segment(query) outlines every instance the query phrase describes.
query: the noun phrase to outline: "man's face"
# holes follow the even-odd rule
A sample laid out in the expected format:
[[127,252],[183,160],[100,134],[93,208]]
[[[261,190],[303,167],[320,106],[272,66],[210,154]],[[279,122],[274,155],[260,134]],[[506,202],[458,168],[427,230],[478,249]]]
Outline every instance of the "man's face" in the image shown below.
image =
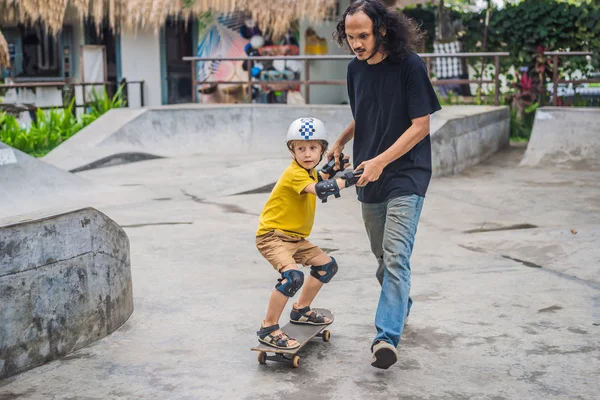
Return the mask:
[[347,15],[345,21],[345,31],[349,45],[359,60],[367,60],[377,52],[376,45],[376,38],[373,32],[373,23],[369,17],[362,11],[359,11],[352,15]]

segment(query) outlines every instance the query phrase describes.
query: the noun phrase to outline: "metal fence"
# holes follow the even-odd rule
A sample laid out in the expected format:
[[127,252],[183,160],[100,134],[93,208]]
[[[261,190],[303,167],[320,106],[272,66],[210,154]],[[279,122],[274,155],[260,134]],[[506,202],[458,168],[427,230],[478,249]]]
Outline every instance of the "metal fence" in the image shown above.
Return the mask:
[[[331,56],[265,56],[243,57],[184,57],[185,61],[191,61],[192,77],[192,101],[197,102],[198,85],[205,84],[217,85],[222,84],[238,84],[247,85],[245,101],[251,102],[251,91],[252,85],[270,84],[274,82],[255,80],[252,75],[252,66],[258,62],[282,60],[303,62],[303,79],[279,81],[288,85],[302,85],[304,89],[304,96],[306,103],[310,103],[310,85],[346,85],[346,80],[310,80],[310,61],[351,60],[355,56],[345,55]],[[495,68],[492,80],[476,79],[432,79],[432,85],[476,84],[480,85],[493,83],[495,88],[494,97],[494,104],[499,105],[500,81],[498,77],[500,68],[500,58],[509,56],[509,52],[480,52],[476,53],[450,53],[446,54],[432,53],[423,53],[418,55],[425,60],[430,73],[432,59],[453,57],[460,58],[493,58]],[[196,71],[198,62],[220,62],[223,61],[247,61],[248,79],[243,81],[198,81]]]
[[[555,107],[559,105],[559,101],[558,88],[559,84],[568,84],[579,85],[589,83],[600,83],[600,78],[590,79],[569,80],[561,79],[559,72],[559,59],[563,57],[569,57],[592,56],[594,52],[547,52],[543,55],[552,57],[552,69],[553,67],[552,80],[553,88],[552,103]],[[600,87],[597,92],[596,96],[600,97]],[[547,88],[546,84],[545,88]]]

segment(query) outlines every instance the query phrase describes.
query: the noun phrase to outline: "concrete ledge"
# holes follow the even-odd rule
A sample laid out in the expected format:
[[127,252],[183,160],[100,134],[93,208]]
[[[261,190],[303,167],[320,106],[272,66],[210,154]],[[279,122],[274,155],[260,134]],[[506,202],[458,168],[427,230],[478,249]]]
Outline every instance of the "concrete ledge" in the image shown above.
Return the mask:
[[[77,142],[71,143],[71,138],[49,154],[44,160],[64,169],[72,170],[117,153],[130,152],[142,152],[165,157],[189,154],[216,154],[273,153],[286,154],[285,137],[289,124],[296,118],[309,115],[322,119],[325,123],[332,141],[353,121],[350,106],[311,105],[299,106],[277,105],[196,105],[191,104],[146,109],[142,112],[133,113],[118,127],[111,118],[112,110],[77,135]],[[474,165],[509,143],[509,112],[507,107],[467,106],[449,106],[432,115],[433,165],[435,175],[446,175],[459,172],[469,166]],[[96,125],[105,124],[109,129],[99,129]],[[346,148],[351,149],[351,142]]]
[[129,248],[129,241],[124,231],[113,221],[95,209],[88,208],[80,210],[29,219],[0,219],[0,328],[0,379],[16,374],[67,354],[110,334],[125,322],[133,312],[133,304]]
[[525,154],[521,162],[520,166],[554,166],[569,169],[600,170],[600,109],[588,108],[556,107],[542,107],[537,110],[530,140]]
[[510,129],[510,115],[508,107],[466,106],[457,106],[445,113],[434,114],[432,124],[438,125],[437,129],[432,132],[432,164],[434,176],[442,176],[456,174],[469,167],[478,164],[502,148],[509,145]]

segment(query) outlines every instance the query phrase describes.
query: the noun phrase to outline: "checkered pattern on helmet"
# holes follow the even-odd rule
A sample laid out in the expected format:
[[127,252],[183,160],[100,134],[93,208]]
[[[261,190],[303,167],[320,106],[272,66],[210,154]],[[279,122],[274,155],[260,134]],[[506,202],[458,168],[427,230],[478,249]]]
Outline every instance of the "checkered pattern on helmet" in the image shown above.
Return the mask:
[[301,124],[299,131],[300,135],[306,140],[309,140],[313,135],[316,130],[314,126],[314,119],[312,118],[303,118],[300,120]]

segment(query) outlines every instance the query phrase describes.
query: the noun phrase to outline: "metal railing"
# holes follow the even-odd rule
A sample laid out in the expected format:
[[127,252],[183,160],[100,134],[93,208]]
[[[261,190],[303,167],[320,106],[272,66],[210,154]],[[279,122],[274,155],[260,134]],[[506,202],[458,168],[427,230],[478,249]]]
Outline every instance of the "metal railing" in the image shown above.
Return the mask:
[[553,74],[552,75],[553,90],[552,103],[554,106],[558,106],[558,84],[567,84],[571,83],[575,85],[586,83],[600,83],[600,79],[590,79],[570,80],[560,79],[558,67],[559,67],[559,58],[563,57],[582,56],[592,56],[594,52],[561,52],[559,51],[555,52],[547,52],[543,54],[552,57]]
[[[245,96],[245,102],[251,103],[252,85],[265,85],[277,83],[289,85],[303,85],[305,90],[304,97],[307,105],[310,101],[310,85],[346,85],[346,80],[310,80],[310,61],[352,60],[355,56],[347,55],[331,55],[329,56],[264,56],[242,57],[184,57],[183,61],[191,61],[192,79],[192,100],[195,104],[197,100],[198,85],[205,84],[217,85],[222,84],[238,84],[247,85]],[[498,77],[500,68],[500,58],[509,56],[509,52],[479,52],[477,53],[450,53],[446,54],[432,53],[422,53],[418,55],[425,60],[428,70],[431,71],[431,60],[435,58],[446,58],[450,57],[467,58],[471,57],[484,58],[494,58],[495,73],[493,80],[473,79],[432,79],[432,85],[469,84],[474,83],[480,85],[487,83],[493,83],[495,88],[494,104],[499,105],[500,81]],[[197,62],[220,62],[223,61],[243,61],[247,62],[248,79],[243,81],[198,81],[196,72]],[[275,60],[298,61],[303,61],[303,79],[299,80],[263,81],[254,79],[252,75],[252,67],[256,62],[271,61]]]
[[[92,86],[110,86],[115,87],[115,92],[117,86],[124,86],[122,93],[123,99],[128,101],[129,93],[129,85],[139,85],[140,89],[140,101],[142,108],[144,105],[144,80],[136,81],[129,81],[123,79],[119,82],[114,81],[98,82],[90,82],[68,83],[64,81],[60,81],[52,82],[48,81],[44,82],[19,82],[8,84],[0,84],[0,89],[25,89],[46,88],[50,88],[54,87],[64,92],[65,88],[72,87],[81,87],[83,104],[77,104],[75,100],[74,109],[81,108],[86,108],[92,103],[87,101],[85,88]],[[42,109],[42,110],[68,107],[68,104],[60,104],[62,105],[45,106],[39,107],[32,104],[30,105],[32,109]]]

